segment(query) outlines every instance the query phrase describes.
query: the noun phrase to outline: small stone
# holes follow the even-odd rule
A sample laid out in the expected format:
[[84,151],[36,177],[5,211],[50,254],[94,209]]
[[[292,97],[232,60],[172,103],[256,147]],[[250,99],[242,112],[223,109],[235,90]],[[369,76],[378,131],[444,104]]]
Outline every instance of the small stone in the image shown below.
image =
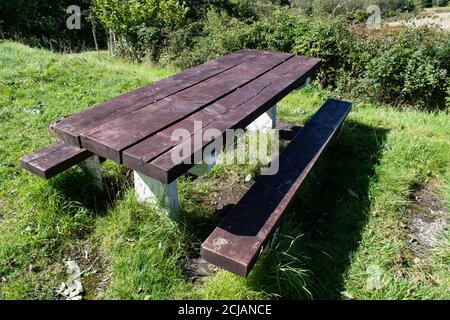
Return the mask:
[[68,300],[81,300],[84,290],[83,286],[81,282],[81,271],[79,265],[74,261],[66,261],[67,271],[68,278],[66,283],[61,283],[61,284],[57,292]]
[[350,293],[346,291],[341,292],[342,295],[347,298],[352,300],[353,299],[354,299],[353,295]]
[[246,182],[250,182],[252,180],[252,176],[253,175],[249,174],[245,177],[244,181]]
[[29,272],[33,272],[34,273],[38,271],[39,271],[39,269],[36,265],[32,264],[30,264],[28,270]]

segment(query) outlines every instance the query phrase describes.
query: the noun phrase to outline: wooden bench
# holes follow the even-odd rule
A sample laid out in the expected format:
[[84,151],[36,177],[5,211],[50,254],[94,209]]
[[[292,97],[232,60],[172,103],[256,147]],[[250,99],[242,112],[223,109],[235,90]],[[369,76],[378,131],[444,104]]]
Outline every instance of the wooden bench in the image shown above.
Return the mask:
[[59,141],[55,143],[45,147],[42,149],[31,154],[25,156],[20,159],[21,165],[26,169],[43,178],[48,179],[87,159],[93,155],[92,153],[85,149],[81,149],[67,144],[63,142]]
[[279,157],[279,170],[276,175],[261,175],[252,187],[212,233],[201,246],[201,254],[206,261],[241,276],[247,276],[251,270],[264,245],[270,238],[303,182],[343,123],[351,108],[351,103],[335,100],[328,100],[298,134],[293,139]]

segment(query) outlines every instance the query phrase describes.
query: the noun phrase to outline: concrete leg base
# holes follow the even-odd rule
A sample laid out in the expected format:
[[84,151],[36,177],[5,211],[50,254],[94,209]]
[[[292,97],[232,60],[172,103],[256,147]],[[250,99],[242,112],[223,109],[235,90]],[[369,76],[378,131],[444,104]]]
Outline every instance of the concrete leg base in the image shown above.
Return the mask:
[[198,164],[194,165],[190,170],[188,170],[189,173],[199,177],[204,175],[208,173],[216,164],[217,160],[217,154],[213,154],[208,156],[206,160],[205,158],[205,162]]
[[152,202],[157,204],[161,206],[168,214],[173,220],[178,216],[179,212],[179,203],[178,196],[177,181],[167,184],[161,182],[134,170],[134,176],[135,190],[137,198],[139,202]]
[[276,125],[277,105],[274,105],[273,107],[263,114],[249,125],[246,128],[248,132],[253,133],[259,131],[266,131],[271,129],[275,129]]
[[102,180],[101,163],[99,157],[96,155],[93,156],[83,161],[82,165],[83,169],[87,171],[90,176],[91,174],[92,180],[92,184],[101,192],[103,192],[103,184]]

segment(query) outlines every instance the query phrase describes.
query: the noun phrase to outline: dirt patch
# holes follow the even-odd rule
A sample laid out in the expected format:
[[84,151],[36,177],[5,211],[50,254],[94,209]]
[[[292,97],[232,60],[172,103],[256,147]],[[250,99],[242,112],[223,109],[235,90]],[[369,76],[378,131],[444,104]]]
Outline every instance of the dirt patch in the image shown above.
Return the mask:
[[81,280],[84,290],[83,299],[102,299],[104,296],[105,290],[110,278],[110,274],[98,248],[89,244],[85,244],[74,248],[70,254],[70,259],[76,261],[81,270]]
[[203,283],[206,276],[210,276],[216,272],[217,268],[211,264],[210,264],[201,258],[185,258],[182,262],[182,267],[186,275],[189,280],[195,283]]
[[303,127],[303,125],[281,121],[277,121],[277,123],[276,127],[279,131],[279,135],[281,140],[288,140],[288,141],[292,140],[295,136]]
[[416,257],[423,258],[436,246],[443,232],[447,228],[449,213],[445,206],[434,193],[424,188],[420,187],[416,188],[411,198],[412,203],[408,209],[408,214],[409,220],[406,227],[408,231],[409,242],[408,246]]
[[225,179],[204,179],[204,182],[207,182],[211,187],[213,191],[206,196],[203,200],[204,204],[215,208],[216,213],[220,215],[225,214],[239,201],[250,188],[253,184],[254,180],[247,181],[243,178],[236,175],[230,175]]
[[[198,181],[209,184],[213,191],[201,200],[203,204],[210,207],[214,207],[219,215],[227,213],[244,195],[254,183],[255,177],[251,176],[243,177],[233,173],[229,173],[227,176],[219,179],[214,179],[203,177],[198,178]],[[294,136],[301,130],[303,126],[298,124],[285,122],[281,121],[277,121],[277,128],[280,132],[281,148],[283,149]]]
[[390,27],[407,26],[419,28],[425,26],[435,27],[439,29],[446,30],[446,31],[450,30],[450,12],[428,10],[420,17],[409,20],[396,21],[388,23],[389,28]]

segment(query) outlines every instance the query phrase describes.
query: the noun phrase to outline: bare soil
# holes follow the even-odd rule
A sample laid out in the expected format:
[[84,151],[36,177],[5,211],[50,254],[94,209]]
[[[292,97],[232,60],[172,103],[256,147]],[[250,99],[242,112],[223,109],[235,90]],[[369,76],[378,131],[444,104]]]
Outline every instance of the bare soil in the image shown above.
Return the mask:
[[419,187],[415,189],[415,190],[411,198],[412,202],[408,210],[408,214],[409,220],[407,226],[409,241],[409,247],[415,257],[422,258],[426,257],[430,251],[434,248],[439,241],[442,234],[448,226],[448,221],[449,213],[445,206],[435,194],[425,188]]
[[82,274],[81,280],[84,288],[84,299],[102,299],[104,296],[104,292],[110,278],[110,276],[107,265],[102,258],[101,254],[97,248],[87,244],[73,248],[69,259],[76,261],[80,267]]

